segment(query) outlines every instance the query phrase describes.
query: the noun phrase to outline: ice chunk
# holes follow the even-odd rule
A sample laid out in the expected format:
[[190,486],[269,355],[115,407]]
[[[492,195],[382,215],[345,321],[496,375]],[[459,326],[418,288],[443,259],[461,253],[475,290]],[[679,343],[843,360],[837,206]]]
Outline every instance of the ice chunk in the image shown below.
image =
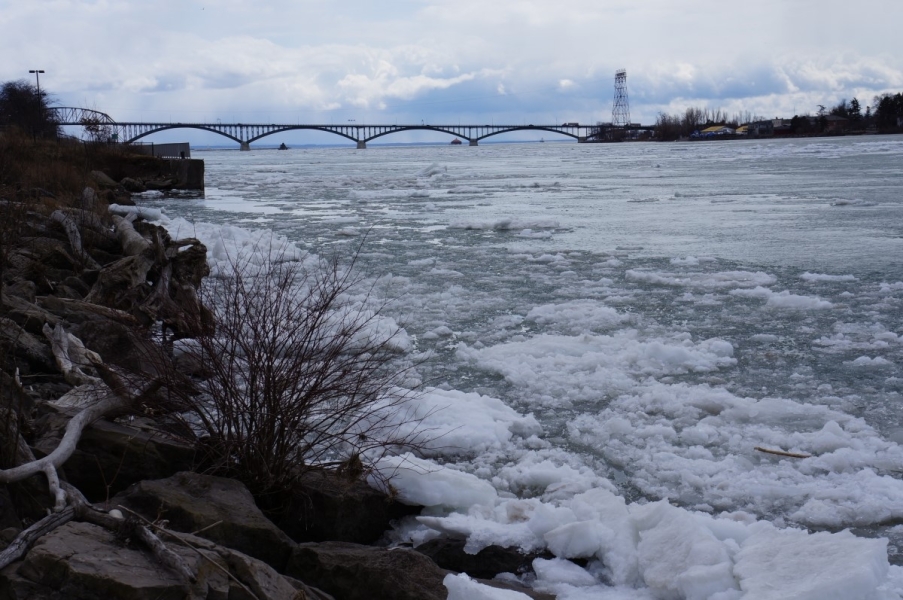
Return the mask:
[[781,530],[764,526],[760,531],[749,537],[736,556],[734,572],[740,579],[740,586],[748,598],[758,600],[878,600],[877,589],[888,575],[887,540],[858,538],[848,531],[836,533],[820,532],[811,535],[801,530]]
[[[140,218],[150,221],[156,221],[163,218],[163,213],[162,209],[146,207],[131,206],[127,206],[116,204],[111,204],[108,209],[111,214],[125,216],[133,214]],[[156,194],[163,195],[162,192],[155,192]]]
[[831,275],[806,272],[799,277],[803,280],[813,282],[842,282],[857,281],[856,277],[852,275]]
[[373,465],[380,477],[371,476],[368,480],[371,486],[381,489],[385,487],[382,482],[386,477],[398,493],[399,500],[407,504],[426,506],[440,506],[465,510],[474,505],[493,505],[497,498],[497,492],[489,483],[470,474],[444,467],[407,453],[400,456],[383,457]]
[[816,310],[833,308],[835,306],[831,302],[815,297],[792,294],[788,291],[776,292],[761,286],[758,286],[752,289],[739,289],[729,292],[731,295],[763,299],[766,301],[766,306],[776,308],[802,310]]
[[668,598],[691,600],[708,600],[713,594],[737,589],[737,583],[732,572],[732,562],[725,545],[686,511],[674,507],[663,500],[658,502],[634,508],[633,518],[638,530],[640,540],[637,547],[640,570],[646,584]]
[[659,285],[685,287],[719,288],[736,287],[748,287],[769,285],[776,282],[776,277],[763,272],[733,271],[710,273],[682,273],[678,274],[640,269],[632,269],[625,272],[626,279]]
[[448,574],[442,582],[449,591],[447,600],[530,600],[530,596],[516,591],[496,588],[482,584],[473,580],[464,573],[456,574]]
[[591,586],[597,583],[594,577],[583,568],[570,561],[558,558],[554,559],[544,559],[538,558],[533,561],[533,568],[539,581],[545,583],[563,583],[579,587]]
[[447,172],[447,167],[441,166],[437,163],[433,163],[428,166],[420,170],[417,174],[418,177],[432,177],[436,175],[443,174]]

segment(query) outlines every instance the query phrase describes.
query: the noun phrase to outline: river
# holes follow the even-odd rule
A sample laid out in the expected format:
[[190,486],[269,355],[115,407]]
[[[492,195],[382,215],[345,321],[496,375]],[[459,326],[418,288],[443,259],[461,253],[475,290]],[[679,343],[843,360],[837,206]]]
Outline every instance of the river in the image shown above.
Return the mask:
[[[903,564],[903,411],[903,139],[899,135],[850,138],[679,143],[574,144],[570,143],[488,144],[479,147],[429,146],[194,152],[206,162],[207,189],[203,198],[143,199],[141,204],[162,207],[170,219],[270,230],[315,253],[349,252],[363,241],[359,265],[392,300],[388,313],[407,333],[409,356],[428,359],[419,369],[424,385],[446,400],[477,408],[497,399],[526,419],[496,421],[503,433],[474,434],[471,450],[437,453],[432,459],[490,482],[502,496],[556,503],[602,484],[629,502],[646,503],[664,498],[693,514],[732,515],[810,531],[853,529],[860,537],[887,536],[890,562]],[[805,459],[781,457],[755,448],[809,455]],[[460,414],[461,428],[475,425]]]

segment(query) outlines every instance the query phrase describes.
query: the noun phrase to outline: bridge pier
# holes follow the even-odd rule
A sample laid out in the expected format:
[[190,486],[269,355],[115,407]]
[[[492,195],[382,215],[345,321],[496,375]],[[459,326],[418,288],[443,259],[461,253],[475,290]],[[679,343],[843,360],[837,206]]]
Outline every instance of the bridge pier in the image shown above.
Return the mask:
[[240,151],[250,151],[250,146],[249,142],[241,142],[240,145]]
[[364,141],[358,141],[357,144],[357,149],[366,149],[366,142]]
[[478,146],[478,140],[476,139],[471,139],[469,142],[469,146]]

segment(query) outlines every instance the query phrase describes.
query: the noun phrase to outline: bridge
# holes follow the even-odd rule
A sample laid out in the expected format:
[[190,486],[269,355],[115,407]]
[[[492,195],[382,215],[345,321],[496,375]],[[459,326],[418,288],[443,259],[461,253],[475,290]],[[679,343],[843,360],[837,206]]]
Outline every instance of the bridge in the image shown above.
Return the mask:
[[479,141],[501,134],[518,131],[537,131],[555,133],[576,139],[578,143],[602,141],[608,131],[616,129],[652,129],[633,124],[618,128],[608,124],[584,125],[569,123],[550,125],[438,125],[421,123],[412,125],[316,124],[272,124],[212,123],[182,123],[118,122],[103,112],[71,107],[58,107],[54,109],[61,125],[82,126],[95,137],[129,143],[161,131],[186,128],[207,131],[221,135],[238,143],[241,150],[250,150],[250,144],[271,135],[298,130],[315,130],[335,134],[356,143],[358,149],[366,149],[367,143],[391,134],[407,131],[432,131],[444,133],[468,142],[470,146],[477,146]]

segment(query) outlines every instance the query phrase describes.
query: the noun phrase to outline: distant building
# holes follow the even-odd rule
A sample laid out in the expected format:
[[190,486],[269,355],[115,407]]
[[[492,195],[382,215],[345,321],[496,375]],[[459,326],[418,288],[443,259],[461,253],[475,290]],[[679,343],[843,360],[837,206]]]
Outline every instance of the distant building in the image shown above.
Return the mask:
[[735,130],[725,125],[717,125],[710,127],[706,128],[700,131],[700,137],[712,137],[728,135],[734,135]]
[[766,120],[762,121],[758,121],[748,124],[748,131],[747,133],[748,137],[772,137],[774,134],[774,122],[771,120]]
[[847,131],[849,127],[849,121],[847,118],[835,115],[828,115],[825,117],[826,123],[825,132],[839,133]]

